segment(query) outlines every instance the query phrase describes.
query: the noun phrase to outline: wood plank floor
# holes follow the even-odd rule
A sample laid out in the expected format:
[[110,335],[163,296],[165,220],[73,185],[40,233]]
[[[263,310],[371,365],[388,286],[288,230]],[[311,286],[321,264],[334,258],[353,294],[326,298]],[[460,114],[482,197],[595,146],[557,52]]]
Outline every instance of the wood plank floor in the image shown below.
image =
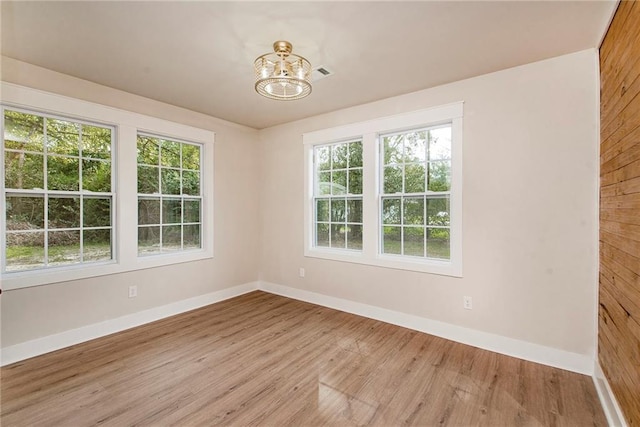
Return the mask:
[[304,426],[326,425],[505,426],[605,426],[606,422],[590,377],[512,358],[388,324],[262,292],[254,292],[230,300],[1,368],[1,426],[12,426],[171,425],[188,426],[231,425]]

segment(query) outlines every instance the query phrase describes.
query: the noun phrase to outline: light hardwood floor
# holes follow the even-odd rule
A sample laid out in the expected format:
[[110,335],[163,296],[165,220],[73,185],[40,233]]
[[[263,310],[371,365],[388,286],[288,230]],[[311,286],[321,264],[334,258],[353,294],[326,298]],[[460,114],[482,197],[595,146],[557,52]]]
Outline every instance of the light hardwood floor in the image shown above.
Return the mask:
[[514,426],[605,426],[606,422],[590,377],[508,357],[385,323],[265,293],[254,292],[227,301],[1,368],[1,426],[176,425],[226,425],[307,426],[319,425]]

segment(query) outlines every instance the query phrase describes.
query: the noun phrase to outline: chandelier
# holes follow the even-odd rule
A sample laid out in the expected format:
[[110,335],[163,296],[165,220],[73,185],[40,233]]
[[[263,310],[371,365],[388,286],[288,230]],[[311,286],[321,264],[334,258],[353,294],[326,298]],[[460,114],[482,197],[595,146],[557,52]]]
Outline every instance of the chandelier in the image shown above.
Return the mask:
[[257,58],[254,63],[256,78],[255,89],[261,95],[271,99],[282,100],[294,100],[303,98],[307,96],[311,93],[312,88],[310,79],[311,75],[311,64],[304,58],[292,53],[292,45],[287,41],[277,41],[273,44],[274,52],[265,54]]

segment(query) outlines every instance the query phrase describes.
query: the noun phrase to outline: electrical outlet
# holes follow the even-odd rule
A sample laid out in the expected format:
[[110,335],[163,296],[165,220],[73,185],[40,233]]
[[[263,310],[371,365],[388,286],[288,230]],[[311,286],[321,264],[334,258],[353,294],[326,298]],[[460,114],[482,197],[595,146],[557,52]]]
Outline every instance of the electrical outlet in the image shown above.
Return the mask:
[[463,305],[464,309],[472,310],[472,297],[468,296],[464,296],[463,299]]
[[304,278],[305,276],[305,270],[304,268],[300,268],[299,271],[299,277]]
[[131,286],[130,285],[128,290],[129,292],[128,294],[129,298],[132,298],[137,297],[137,286],[135,285]]

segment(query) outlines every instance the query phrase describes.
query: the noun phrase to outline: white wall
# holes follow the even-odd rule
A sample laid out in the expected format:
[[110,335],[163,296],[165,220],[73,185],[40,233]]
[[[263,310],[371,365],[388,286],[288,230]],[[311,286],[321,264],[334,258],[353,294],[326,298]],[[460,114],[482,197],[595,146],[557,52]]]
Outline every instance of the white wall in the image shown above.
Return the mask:
[[[216,135],[215,152],[214,258],[206,260],[107,276],[8,291],[4,291],[1,298],[1,325],[2,348],[141,311],[242,284],[255,281],[258,275],[258,254],[255,236],[259,235],[258,206],[256,194],[258,163],[256,145],[257,131],[208,116],[158,102],[23,63],[2,56],[2,80],[193,126],[214,131]],[[128,299],[127,289],[130,284],[138,284],[138,298]]]
[[[592,357],[595,349],[595,332],[597,268],[598,97],[597,51],[588,50],[479,77],[318,116],[260,131],[260,163],[261,247],[260,260],[261,280],[380,307]],[[303,156],[302,133],[449,103],[464,100],[463,199],[463,279],[303,257]],[[462,295],[473,296],[473,310],[463,310]],[[298,267],[306,268],[306,278],[298,278]]]
[[[590,50],[327,114],[257,132],[240,126],[2,57],[2,80],[215,131],[215,259],[128,273],[4,292],[1,299],[2,348],[259,279],[282,285],[354,301],[589,356],[594,355],[597,275],[598,83],[596,51]],[[303,257],[303,156],[302,133],[325,128],[460,101],[465,101],[464,133],[463,256],[463,279]],[[126,287],[134,282],[139,288],[139,297],[128,300]],[[473,296],[474,310],[462,309],[462,295]],[[298,278],[298,267],[306,268],[306,278]]]

